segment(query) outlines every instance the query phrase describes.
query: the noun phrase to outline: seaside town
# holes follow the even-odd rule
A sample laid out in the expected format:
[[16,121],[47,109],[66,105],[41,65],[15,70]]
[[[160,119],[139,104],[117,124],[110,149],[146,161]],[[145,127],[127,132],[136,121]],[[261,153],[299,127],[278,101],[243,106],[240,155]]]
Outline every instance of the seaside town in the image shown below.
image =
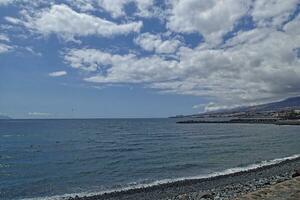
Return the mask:
[[177,123],[242,123],[265,124],[288,125],[300,125],[300,116],[299,97],[294,97],[278,102],[276,102],[254,106],[237,108],[233,109],[217,111],[185,116],[181,115],[173,117],[180,119]]

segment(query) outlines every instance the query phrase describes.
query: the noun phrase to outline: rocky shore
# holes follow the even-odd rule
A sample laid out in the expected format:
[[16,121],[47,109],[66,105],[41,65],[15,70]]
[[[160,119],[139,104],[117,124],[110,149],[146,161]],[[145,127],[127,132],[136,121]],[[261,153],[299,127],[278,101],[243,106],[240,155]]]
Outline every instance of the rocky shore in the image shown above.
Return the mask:
[[149,187],[109,193],[86,197],[71,197],[66,199],[71,200],[128,200],[132,199],[147,200],[159,199],[178,200],[197,200],[212,199],[221,200],[245,198],[246,199],[245,195],[270,187],[291,179],[295,176],[299,176],[300,172],[295,173],[295,170],[300,168],[300,158],[289,160],[276,164],[255,169],[244,172],[240,172],[232,174],[203,179],[187,180],[153,186]]
[[267,200],[299,200],[300,198],[300,176],[299,176],[289,180],[285,181],[265,188],[254,192],[249,193],[237,199],[240,200],[262,200],[260,199]]

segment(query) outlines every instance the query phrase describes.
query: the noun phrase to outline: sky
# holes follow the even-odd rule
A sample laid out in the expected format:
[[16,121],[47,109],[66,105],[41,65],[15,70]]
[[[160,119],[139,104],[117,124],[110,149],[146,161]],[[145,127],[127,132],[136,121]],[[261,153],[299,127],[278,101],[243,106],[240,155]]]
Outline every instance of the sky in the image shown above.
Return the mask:
[[165,117],[180,114],[189,114],[263,103],[300,95],[300,0],[82,0],[0,0],[0,115],[8,115],[14,118],[88,118]]

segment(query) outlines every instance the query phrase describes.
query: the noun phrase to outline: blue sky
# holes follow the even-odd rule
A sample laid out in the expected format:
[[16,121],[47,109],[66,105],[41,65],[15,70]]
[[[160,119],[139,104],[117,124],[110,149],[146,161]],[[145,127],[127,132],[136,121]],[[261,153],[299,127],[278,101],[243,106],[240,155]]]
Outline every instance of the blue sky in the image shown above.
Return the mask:
[[16,118],[121,117],[164,117],[179,114],[189,114],[225,108],[262,103],[300,94],[300,31],[299,0],[170,0],[166,1],[156,0],[112,0],[66,0],[62,1],[44,0],[0,0],[0,114]]

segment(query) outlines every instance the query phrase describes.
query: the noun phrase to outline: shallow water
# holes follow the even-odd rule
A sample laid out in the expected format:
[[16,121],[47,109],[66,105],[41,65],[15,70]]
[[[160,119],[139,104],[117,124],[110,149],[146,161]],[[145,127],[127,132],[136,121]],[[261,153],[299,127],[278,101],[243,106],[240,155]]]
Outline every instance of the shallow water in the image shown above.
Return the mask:
[[86,194],[129,187],[133,187],[143,184],[149,184],[166,180],[174,180],[189,177],[199,177],[233,168],[241,169],[250,165],[278,158],[282,158],[300,153],[300,126],[286,126],[247,124],[176,124],[174,119],[92,119],[88,120],[0,120],[0,199],[17,199],[37,197],[49,197],[67,194],[82,193]]

